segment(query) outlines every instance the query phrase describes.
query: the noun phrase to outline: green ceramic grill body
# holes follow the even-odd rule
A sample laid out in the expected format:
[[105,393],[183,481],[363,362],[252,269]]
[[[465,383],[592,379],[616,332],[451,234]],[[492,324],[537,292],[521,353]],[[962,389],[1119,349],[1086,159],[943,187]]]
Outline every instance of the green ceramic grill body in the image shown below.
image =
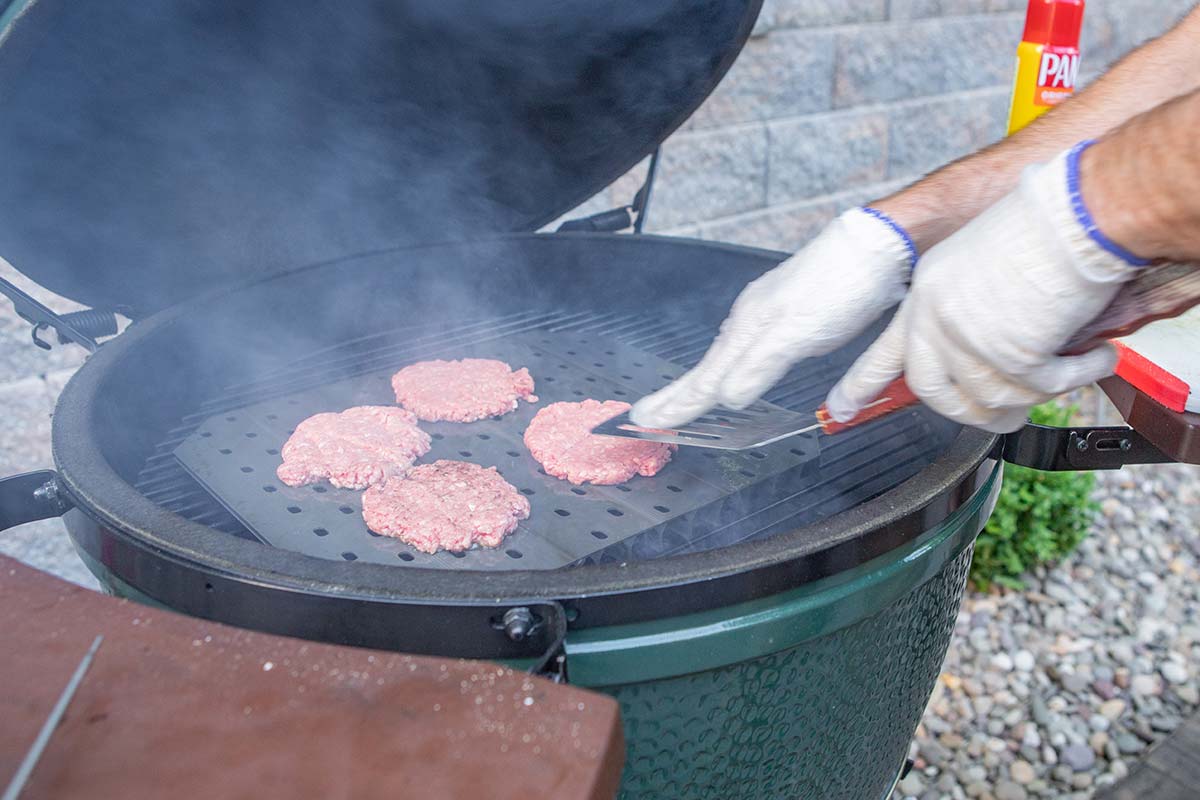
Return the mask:
[[620,702],[628,744],[622,799],[873,800],[890,794],[946,654],[969,570],[973,542],[991,513],[1001,478],[997,467],[972,499],[936,528],[903,547],[856,568],[778,595],[716,611],[636,625],[582,631],[567,640],[570,682],[608,693]]

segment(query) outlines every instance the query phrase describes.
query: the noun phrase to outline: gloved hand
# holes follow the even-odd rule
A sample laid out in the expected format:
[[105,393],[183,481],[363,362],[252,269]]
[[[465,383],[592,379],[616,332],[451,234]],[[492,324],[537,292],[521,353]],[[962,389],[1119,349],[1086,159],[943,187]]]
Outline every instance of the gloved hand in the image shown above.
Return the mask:
[[717,337],[699,364],[674,383],[636,403],[630,413],[634,423],[649,427],[670,427],[685,424],[719,404],[739,409],[755,401],[801,359],[826,354],[849,341],[903,297],[916,253],[902,229],[878,212],[860,208],[844,212],[803,249],[776,268],[749,284],[736,300]]
[[1112,373],[1116,353],[1107,345],[1073,358],[1055,355],[1078,329],[1101,313],[1142,262],[1103,236],[1091,221],[1079,189],[1078,158],[1084,144],[1044,165],[1027,168],[1017,189],[926,254],[914,274],[913,285],[890,326],[832,390],[827,401],[830,414],[838,421],[847,421],[902,372],[913,392],[938,413],[961,423],[1003,434],[1022,427],[1031,406]]

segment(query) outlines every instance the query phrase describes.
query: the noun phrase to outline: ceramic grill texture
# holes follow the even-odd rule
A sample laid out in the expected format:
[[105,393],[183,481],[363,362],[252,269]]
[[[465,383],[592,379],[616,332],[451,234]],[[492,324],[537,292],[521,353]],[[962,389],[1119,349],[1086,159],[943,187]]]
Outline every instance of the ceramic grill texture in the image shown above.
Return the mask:
[[621,798],[625,800],[744,800],[883,800],[895,781],[947,650],[970,563],[972,547],[967,547],[931,579],[877,614],[834,633],[764,657],[690,675],[605,689],[620,701],[628,748]]

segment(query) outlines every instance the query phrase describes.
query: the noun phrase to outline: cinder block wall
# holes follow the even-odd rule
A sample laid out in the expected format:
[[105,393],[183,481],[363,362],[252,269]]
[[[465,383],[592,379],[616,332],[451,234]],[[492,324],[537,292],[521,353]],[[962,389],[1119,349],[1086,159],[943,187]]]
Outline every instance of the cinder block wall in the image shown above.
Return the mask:
[[[1022,30],[1026,0],[766,0],[753,37],[707,103],[664,144],[646,230],[794,251],[842,209],[879,197],[960,156],[998,139],[1005,130],[1015,49]],[[1168,30],[1197,0],[1088,0],[1084,24],[1082,77],[1087,81],[1139,43]],[[576,216],[628,203],[644,178],[644,164],[569,215]]]

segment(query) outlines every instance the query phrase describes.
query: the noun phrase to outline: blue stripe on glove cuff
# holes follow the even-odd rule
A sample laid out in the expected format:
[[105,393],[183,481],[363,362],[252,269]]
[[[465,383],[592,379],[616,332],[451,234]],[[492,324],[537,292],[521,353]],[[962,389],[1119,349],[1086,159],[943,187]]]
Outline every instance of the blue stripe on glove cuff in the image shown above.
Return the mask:
[[1121,259],[1132,266],[1141,267],[1148,265],[1150,261],[1136,256],[1107,237],[1099,229],[1083,201],[1080,185],[1080,160],[1083,153],[1094,144],[1096,140],[1086,140],[1079,143],[1067,154],[1067,178],[1069,198],[1076,218],[1087,234],[1097,245],[1107,252]]
[[910,236],[905,229],[889,216],[877,209],[868,206],[864,206],[860,209],[867,214],[876,218],[888,225],[903,241],[909,256],[909,263],[910,271],[915,268],[919,257],[915,244]]

